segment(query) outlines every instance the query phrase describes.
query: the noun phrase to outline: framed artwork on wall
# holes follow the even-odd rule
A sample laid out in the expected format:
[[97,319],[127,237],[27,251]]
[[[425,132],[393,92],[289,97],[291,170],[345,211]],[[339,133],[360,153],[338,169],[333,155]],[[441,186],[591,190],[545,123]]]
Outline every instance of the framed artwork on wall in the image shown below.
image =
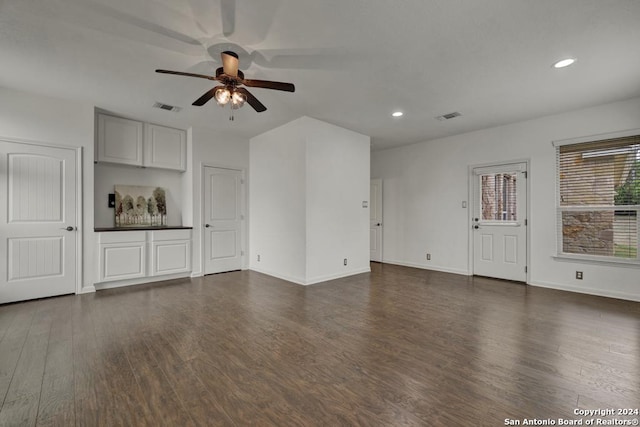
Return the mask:
[[122,185],[115,185],[115,227],[167,226],[166,196],[166,192],[164,188],[158,187],[142,186]]

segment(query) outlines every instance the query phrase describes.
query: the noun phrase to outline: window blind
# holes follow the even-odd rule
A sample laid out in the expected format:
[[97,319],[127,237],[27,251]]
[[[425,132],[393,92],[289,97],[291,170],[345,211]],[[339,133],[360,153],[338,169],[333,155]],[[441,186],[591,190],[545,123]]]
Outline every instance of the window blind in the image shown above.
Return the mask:
[[638,261],[638,216],[640,205],[640,135],[597,141],[557,146],[557,179],[558,183],[557,218],[560,253],[593,257],[603,257],[614,260]]

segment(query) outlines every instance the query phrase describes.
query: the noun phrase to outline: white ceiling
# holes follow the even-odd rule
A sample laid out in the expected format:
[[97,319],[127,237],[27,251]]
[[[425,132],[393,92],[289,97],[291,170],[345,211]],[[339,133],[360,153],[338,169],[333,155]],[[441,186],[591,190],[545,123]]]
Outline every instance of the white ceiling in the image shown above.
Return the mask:
[[[61,98],[79,100],[119,114],[180,127],[207,126],[248,138],[305,115],[372,136],[373,149],[402,145],[584,107],[640,96],[640,0],[163,0],[0,0],[0,85]],[[218,107],[213,101],[201,108],[190,104],[214,85],[212,81],[154,73],[155,68],[211,74],[220,66],[219,51],[232,49],[240,54],[240,67],[248,78],[293,82],[297,86],[295,94],[259,89],[250,89],[269,109],[260,115],[247,106],[237,112],[234,122],[228,120],[229,110]],[[576,65],[560,70],[551,68],[554,61],[569,56],[578,58]],[[173,113],[150,108],[157,101],[182,107],[182,112]],[[455,111],[463,116],[449,121],[438,121],[434,117]],[[225,31],[233,24],[233,32],[224,37],[221,11],[236,15],[225,19]],[[397,120],[389,115],[396,109],[406,114]]]

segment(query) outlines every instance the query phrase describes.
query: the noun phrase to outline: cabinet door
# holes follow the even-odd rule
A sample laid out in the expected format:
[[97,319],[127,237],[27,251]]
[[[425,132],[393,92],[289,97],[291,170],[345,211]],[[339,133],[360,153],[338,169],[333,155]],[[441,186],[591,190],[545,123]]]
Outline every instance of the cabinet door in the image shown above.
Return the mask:
[[152,242],[151,271],[151,275],[155,276],[180,273],[191,271],[191,241],[172,241]]
[[146,275],[146,259],[145,242],[134,242],[130,243],[113,243],[100,245],[100,268],[99,281],[104,282],[145,277]]
[[99,114],[98,119],[97,152],[97,160],[100,162],[107,162],[130,165],[143,166],[143,123],[141,122],[107,115]]
[[146,124],[146,130],[144,166],[151,167],[169,169],[184,171],[186,168],[186,131],[152,124]]

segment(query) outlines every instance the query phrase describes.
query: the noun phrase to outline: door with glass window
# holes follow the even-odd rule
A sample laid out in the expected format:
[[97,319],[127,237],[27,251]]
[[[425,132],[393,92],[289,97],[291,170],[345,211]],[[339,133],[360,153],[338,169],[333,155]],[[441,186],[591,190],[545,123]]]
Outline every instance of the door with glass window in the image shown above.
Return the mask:
[[473,168],[473,192],[474,198],[472,223],[473,237],[473,274],[503,279],[526,282],[527,272],[527,246],[526,217],[527,187],[526,183],[527,169],[526,162]]

